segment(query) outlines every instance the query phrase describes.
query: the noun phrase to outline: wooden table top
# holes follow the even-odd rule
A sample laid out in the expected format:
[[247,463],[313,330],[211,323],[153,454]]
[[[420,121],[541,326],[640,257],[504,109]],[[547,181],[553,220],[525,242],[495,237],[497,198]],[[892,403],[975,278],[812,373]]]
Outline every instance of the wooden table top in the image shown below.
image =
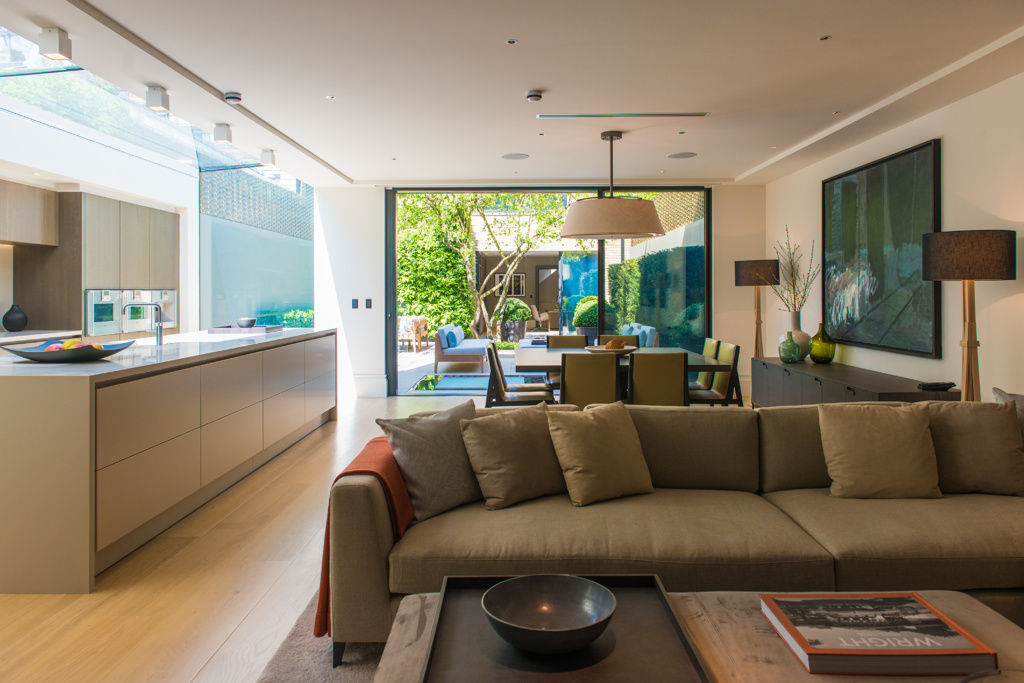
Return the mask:
[[[561,356],[566,353],[588,353],[584,348],[566,348],[524,347],[515,350],[515,367],[517,372],[545,372],[551,370],[558,370],[561,365]],[[700,372],[711,372],[728,370],[730,365],[679,347],[640,347],[633,353],[686,353],[688,357],[688,366],[691,371]],[[622,355],[619,364],[628,365],[628,355]]]
[[[809,674],[760,611],[760,601],[756,592],[705,592],[701,593],[669,593],[669,600],[711,680],[717,683],[789,683],[799,681],[811,683],[882,683],[886,681],[905,683],[912,678],[915,683],[951,683],[951,676],[880,676]],[[1002,674],[986,677],[984,681],[1024,681],[1024,630],[965,593],[950,591],[920,591],[921,595],[997,652]],[[419,676],[427,655],[431,638],[430,625],[439,602],[439,593],[408,595],[401,603],[374,679],[375,683],[405,683]]]

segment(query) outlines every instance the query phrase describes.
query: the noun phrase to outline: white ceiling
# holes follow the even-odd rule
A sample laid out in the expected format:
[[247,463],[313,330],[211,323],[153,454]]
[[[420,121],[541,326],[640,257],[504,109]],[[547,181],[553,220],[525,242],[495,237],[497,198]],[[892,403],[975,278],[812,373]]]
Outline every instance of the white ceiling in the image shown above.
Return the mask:
[[[92,0],[94,6],[218,89],[241,91],[246,107],[358,183],[396,185],[603,182],[607,177],[607,147],[598,136],[606,128],[626,131],[616,149],[616,182],[698,183],[763,182],[1024,70],[1024,3],[1020,0],[856,0],[655,0],[627,3],[599,0],[439,1],[225,0]],[[277,148],[279,167],[319,186],[346,184],[341,176],[274,136],[97,20],[84,0],[1,0],[0,23],[32,39],[41,25],[62,25],[73,37],[75,62],[139,95],[149,82],[168,86],[173,111],[196,125],[232,122],[237,144],[256,154],[261,147]],[[709,111],[707,118],[537,120],[536,113]],[[525,92],[533,87],[545,90],[542,103],[526,103]],[[505,161],[502,153],[528,152],[528,161]],[[670,160],[667,153],[696,151],[695,159]]]

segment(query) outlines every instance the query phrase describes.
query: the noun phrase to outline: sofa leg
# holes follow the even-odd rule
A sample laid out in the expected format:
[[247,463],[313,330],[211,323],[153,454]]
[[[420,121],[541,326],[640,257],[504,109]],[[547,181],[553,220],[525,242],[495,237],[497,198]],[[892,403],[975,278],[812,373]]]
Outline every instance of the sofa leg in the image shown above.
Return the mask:
[[332,666],[337,667],[342,664],[342,659],[346,643],[344,642],[337,642],[332,642],[333,652],[333,658]]

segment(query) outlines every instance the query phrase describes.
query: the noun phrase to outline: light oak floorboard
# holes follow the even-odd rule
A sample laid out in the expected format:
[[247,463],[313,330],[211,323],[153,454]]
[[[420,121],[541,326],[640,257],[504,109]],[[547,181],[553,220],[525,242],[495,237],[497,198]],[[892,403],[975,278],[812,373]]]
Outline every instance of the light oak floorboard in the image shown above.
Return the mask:
[[86,595],[0,595],[0,681],[252,681],[258,676],[317,589],[327,500],[331,481],[371,437],[381,434],[373,418],[445,408],[465,400],[457,397],[398,397],[350,400],[338,407],[339,422],[330,422],[98,576],[94,593]]

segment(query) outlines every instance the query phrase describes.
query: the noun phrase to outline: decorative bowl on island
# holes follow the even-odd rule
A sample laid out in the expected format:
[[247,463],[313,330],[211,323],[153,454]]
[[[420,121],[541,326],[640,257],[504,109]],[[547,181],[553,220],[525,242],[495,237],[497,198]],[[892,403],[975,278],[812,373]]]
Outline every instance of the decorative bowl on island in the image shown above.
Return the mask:
[[100,360],[117,353],[134,344],[134,340],[122,342],[103,344],[85,344],[78,340],[69,340],[77,345],[72,346],[67,342],[62,342],[58,340],[49,340],[36,346],[20,348],[2,347],[7,351],[13,354],[29,360],[52,363],[85,362]]
[[241,317],[236,319],[236,323],[239,328],[250,328],[254,327],[257,319],[252,317]]
[[502,639],[519,649],[537,654],[560,654],[582,649],[598,638],[608,625],[616,606],[615,596],[608,588],[594,581],[582,577],[560,574],[542,574],[516,577],[499,582],[486,591],[481,600],[482,607],[492,627]]
[[625,355],[633,352],[637,350],[637,346],[628,346],[628,345],[621,348],[608,348],[605,346],[586,346],[585,350],[590,353],[612,353],[616,355]]

